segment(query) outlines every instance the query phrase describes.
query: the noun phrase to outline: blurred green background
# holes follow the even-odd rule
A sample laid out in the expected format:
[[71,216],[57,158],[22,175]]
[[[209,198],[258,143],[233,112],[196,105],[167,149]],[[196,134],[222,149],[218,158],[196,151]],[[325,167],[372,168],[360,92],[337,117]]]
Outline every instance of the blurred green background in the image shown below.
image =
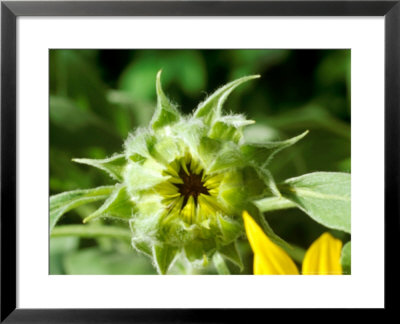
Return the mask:
[[[270,169],[277,181],[315,171],[337,171],[350,172],[351,129],[350,80],[351,50],[50,50],[50,195],[70,190],[89,188],[114,183],[107,175],[96,169],[73,163],[71,158],[104,158],[122,150],[122,145],[129,132],[138,126],[147,125],[154,111],[156,102],[155,77],[158,70],[163,69],[162,81],[165,93],[186,113],[190,113],[205,96],[224,84],[242,76],[261,73],[261,78],[244,84],[232,93],[225,105],[225,110],[244,114],[257,123],[248,127],[245,136],[250,139],[267,140],[283,139],[299,134],[307,129],[311,132],[296,145],[280,153],[272,163]],[[50,238],[50,274],[156,274],[148,258],[135,253],[128,242],[107,238],[92,239],[72,237]],[[266,213],[266,218],[276,233],[296,247],[292,255],[299,265],[305,249],[326,229],[297,209]],[[59,224],[79,224],[96,206],[87,205],[79,208],[63,217]],[[252,273],[252,253],[247,243],[244,239],[240,246],[245,265],[244,273]],[[349,241],[349,235],[336,231],[330,231],[344,242]],[[228,264],[234,274],[239,272],[233,265]],[[113,224],[127,228],[127,223]],[[205,273],[215,273],[211,266]]]

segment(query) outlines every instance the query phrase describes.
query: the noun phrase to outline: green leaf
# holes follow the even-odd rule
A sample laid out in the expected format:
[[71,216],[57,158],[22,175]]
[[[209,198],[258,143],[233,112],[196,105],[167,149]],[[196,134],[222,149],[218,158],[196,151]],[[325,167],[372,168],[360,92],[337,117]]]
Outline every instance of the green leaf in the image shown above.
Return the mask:
[[220,117],[223,105],[230,93],[238,86],[243,83],[252,79],[259,78],[259,75],[255,75],[251,76],[247,76],[236,80],[229,83],[217,90],[210,96],[206,100],[199,104],[199,105],[194,113],[194,118],[204,118],[205,122],[210,125],[214,122],[214,119]]
[[93,213],[84,219],[83,222],[85,223],[98,217],[106,217],[128,219],[132,217],[134,206],[130,196],[128,195],[127,190],[125,186],[116,186],[114,191],[112,193],[107,199],[102,206]]
[[308,131],[305,132],[295,137],[282,141],[271,142],[265,143],[247,143],[241,146],[241,150],[244,155],[248,159],[254,163],[260,165],[264,168],[269,164],[274,156],[280,151],[293,145],[303,138],[303,137],[307,135]]
[[161,70],[157,73],[156,82],[157,106],[155,112],[151,121],[151,125],[153,129],[157,129],[162,127],[176,122],[180,119],[180,115],[177,109],[176,105],[172,104],[168,98],[167,98],[162,89],[161,82]]
[[113,186],[105,186],[97,188],[71,191],[55,195],[50,198],[50,222],[49,220],[50,232],[51,232],[55,225],[63,214],[79,206],[90,203],[105,199],[111,194],[115,187]]
[[217,252],[213,255],[213,262],[218,273],[218,274],[223,275],[229,275],[230,273],[229,269],[225,263],[225,262],[222,256]]
[[159,274],[166,274],[168,270],[172,264],[176,256],[178,251],[175,247],[168,245],[155,245],[153,249],[153,258],[156,264],[157,270]]
[[349,241],[343,246],[341,254],[341,262],[343,274],[351,274],[351,241]]
[[123,228],[114,226],[106,225],[102,225],[96,224],[94,225],[60,225],[54,228],[51,234],[51,237],[80,237],[87,238],[108,237],[112,237],[126,240],[130,240],[132,234],[130,230]]
[[138,254],[133,251],[126,252],[110,251],[103,251],[96,248],[88,248],[66,255],[64,264],[67,274],[82,275],[90,274],[103,275],[121,275],[144,274],[155,274],[155,271],[151,264],[150,259],[144,256]]
[[324,172],[315,172],[298,177],[286,180],[280,188],[283,196],[293,202],[302,210],[317,222],[329,228],[341,230],[350,233],[351,231],[351,175],[346,173]]
[[78,163],[83,164],[89,165],[100,169],[106,172],[114,179],[118,181],[123,181],[123,175],[124,169],[126,165],[126,160],[124,155],[120,154],[104,159],[91,159],[81,158],[73,159],[73,161]]
[[224,246],[223,246],[218,249],[218,252],[226,258],[235,264],[241,269],[239,270],[243,270],[243,263],[239,253],[235,242],[232,243],[228,245]]

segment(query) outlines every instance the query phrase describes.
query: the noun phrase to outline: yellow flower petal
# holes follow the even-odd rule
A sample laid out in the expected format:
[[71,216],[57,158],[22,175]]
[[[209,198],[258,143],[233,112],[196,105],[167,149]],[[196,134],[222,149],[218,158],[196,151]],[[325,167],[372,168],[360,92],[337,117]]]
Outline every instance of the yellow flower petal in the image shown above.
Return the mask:
[[267,237],[259,226],[245,210],[243,216],[246,233],[252,249],[254,253],[254,268],[253,270],[254,274],[269,274],[273,275],[280,274],[284,274],[288,275],[295,274],[299,274],[298,270],[294,262],[284,250],[275,244]]
[[342,269],[340,261],[340,258],[342,246],[342,242],[334,237],[328,233],[324,233],[315,241],[313,243],[307,251],[304,258],[302,266],[302,273],[305,275],[342,275]]

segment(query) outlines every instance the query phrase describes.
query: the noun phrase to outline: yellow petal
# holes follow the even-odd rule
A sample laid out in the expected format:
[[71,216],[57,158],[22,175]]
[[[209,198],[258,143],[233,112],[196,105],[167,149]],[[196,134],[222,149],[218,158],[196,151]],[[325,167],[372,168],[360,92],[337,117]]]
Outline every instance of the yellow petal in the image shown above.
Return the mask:
[[243,216],[246,233],[252,249],[254,253],[254,268],[253,270],[254,274],[272,274],[270,275],[283,274],[289,275],[294,274],[299,274],[296,265],[284,250],[275,244],[267,237],[259,226],[245,210]]
[[302,266],[302,273],[305,275],[342,275],[342,269],[340,261],[340,258],[342,246],[342,242],[334,237],[328,233],[324,233],[315,241],[313,243],[307,251],[304,258]]

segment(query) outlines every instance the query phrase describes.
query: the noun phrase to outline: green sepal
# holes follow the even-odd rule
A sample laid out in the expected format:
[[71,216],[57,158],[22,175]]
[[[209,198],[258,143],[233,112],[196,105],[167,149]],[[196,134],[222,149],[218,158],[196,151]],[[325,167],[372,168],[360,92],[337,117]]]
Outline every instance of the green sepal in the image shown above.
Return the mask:
[[222,235],[221,240],[226,243],[232,242],[234,240],[240,235],[242,228],[242,226],[236,221],[232,219],[227,217],[223,217],[222,215],[218,214],[217,216],[217,220],[220,231]]
[[82,205],[94,202],[101,200],[105,200],[111,194],[115,188],[115,186],[104,186],[90,189],[78,190],[66,192],[59,194],[50,197],[50,217],[49,221],[50,233],[62,215],[69,211]]
[[161,166],[157,164],[154,160],[148,159],[141,165],[137,163],[128,163],[125,170],[124,179],[130,193],[134,193],[140,190],[145,190],[153,187],[158,184],[167,179],[168,178],[162,175],[162,170]]
[[342,270],[343,274],[351,274],[351,241],[349,241],[343,246],[341,254],[341,260]]
[[194,152],[196,151],[199,145],[200,141],[206,134],[207,128],[201,120],[197,119],[182,119],[180,122],[176,123],[172,129],[174,136],[181,139],[184,143],[188,145],[190,149]]
[[85,223],[98,217],[106,217],[127,219],[131,218],[134,210],[134,204],[131,199],[127,192],[126,186],[118,185],[112,193],[107,199],[102,206],[93,213],[84,219],[83,222]]
[[315,172],[298,177],[289,179],[279,186],[282,196],[294,203],[314,220],[319,223],[329,228],[340,230],[349,233],[351,232],[351,175],[346,173],[332,172]]
[[273,177],[270,171],[266,169],[260,167],[256,167],[255,169],[260,177],[264,182],[264,183],[271,193],[275,196],[279,197],[282,195],[281,194]]
[[218,274],[221,275],[230,275],[230,271],[225,262],[224,258],[217,252],[213,255],[212,261],[213,259],[213,262]]
[[162,89],[161,82],[161,70],[157,73],[156,82],[157,106],[155,112],[150,123],[152,128],[156,130],[167,125],[177,122],[180,118],[180,115],[177,109],[176,105],[172,104],[168,98],[167,98]]
[[168,270],[172,264],[177,254],[178,250],[177,248],[169,245],[164,244],[162,245],[155,245],[153,248],[153,259],[155,263],[157,270],[159,274],[166,274]]
[[265,143],[246,143],[241,146],[241,151],[246,158],[250,161],[265,168],[270,162],[275,155],[280,151],[293,145],[307,135],[308,131],[305,132],[295,137],[282,141],[271,142]]
[[284,248],[291,248],[291,245],[284,240],[275,233],[272,229],[267,221],[263,215],[259,210],[253,203],[249,203],[246,209],[248,212],[263,230],[268,237],[275,243]]
[[170,137],[166,136],[162,137],[161,136],[157,142],[154,146],[150,153],[154,159],[166,165],[170,163],[178,157],[183,155],[183,151],[181,145],[177,139]]
[[205,123],[209,125],[213,123],[215,118],[219,118],[221,114],[223,104],[231,92],[238,86],[243,83],[252,79],[259,78],[259,75],[254,75],[252,76],[247,76],[236,80],[229,83],[217,90],[210,96],[198,106],[194,113],[194,118],[204,118]]
[[106,172],[114,179],[118,181],[122,181],[123,177],[124,168],[126,165],[126,160],[124,154],[118,154],[105,159],[94,159],[78,158],[71,160],[78,163],[83,164],[89,165],[100,169]]
[[238,251],[237,247],[236,242],[232,242],[231,244],[220,247],[218,250],[219,253],[232,262],[239,267],[241,271],[242,271],[244,267],[243,264],[240,254]]
[[211,138],[223,140],[229,140],[238,143],[241,139],[243,135],[242,130],[243,127],[255,123],[251,120],[246,120],[244,116],[240,115],[234,115],[232,116],[224,116],[219,119],[215,121],[210,130],[208,136]]
[[150,257],[152,257],[152,249],[151,245],[148,241],[144,241],[132,239],[131,243],[133,248],[139,252],[140,252]]
[[246,167],[242,169],[243,188],[246,188],[246,193],[249,198],[253,199],[266,196],[265,195],[265,182],[256,171],[254,167]]
[[214,240],[209,239],[211,240],[195,240],[184,246],[184,250],[186,258],[191,262],[202,261],[207,264],[208,260],[208,256],[212,253],[210,252],[215,251],[215,244]]
[[151,156],[150,152],[152,151],[157,141],[157,139],[155,135],[151,133],[147,129],[143,128],[139,128],[132,134],[130,134],[124,144],[125,150],[126,159],[134,161],[142,161],[147,158],[150,158]]
[[228,169],[239,168],[246,163],[237,145],[231,142],[226,142],[221,148],[216,157],[211,163],[207,166],[206,171],[211,173],[214,172],[220,172],[224,171]]

